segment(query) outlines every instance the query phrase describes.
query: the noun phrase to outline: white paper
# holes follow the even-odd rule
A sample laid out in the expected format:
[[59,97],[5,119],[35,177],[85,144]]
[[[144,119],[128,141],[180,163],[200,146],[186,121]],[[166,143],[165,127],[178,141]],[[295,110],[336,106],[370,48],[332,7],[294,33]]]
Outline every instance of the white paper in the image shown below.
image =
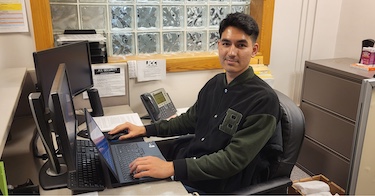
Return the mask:
[[143,60],[137,61],[137,81],[141,82],[142,81],[161,80],[165,79],[166,77],[166,60],[164,59],[157,59],[155,60]]
[[0,33],[19,32],[29,32],[28,25],[26,11],[25,3],[24,0],[0,0]]
[[182,114],[182,113],[186,113],[186,112],[189,108],[190,107],[186,107],[184,108],[177,108],[177,112],[176,113],[178,116]]
[[[123,64],[116,64],[112,65],[108,64],[92,64],[92,72],[94,84],[94,88],[98,89],[98,90],[100,97],[104,97],[119,96],[126,95],[125,86],[125,65]],[[88,98],[87,93],[83,93],[83,98],[86,99]]]
[[139,126],[142,126],[143,124],[138,114],[139,113],[131,113],[129,114],[111,115],[107,116],[93,117],[93,118],[98,125],[102,132],[107,132],[111,130],[117,126],[126,122],[129,122]]
[[91,42],[105,42],[106,40],[106,39],[103,35],[99,34],[60,34],[62,35],[58,35],[57,42],[69,42],[76,41],[87,40]]
[[129,78],[136,78],[137,76],[137,71],[136,67],[137,68],[136,62],[135,60],[134,60],[127,61],[128,64]]

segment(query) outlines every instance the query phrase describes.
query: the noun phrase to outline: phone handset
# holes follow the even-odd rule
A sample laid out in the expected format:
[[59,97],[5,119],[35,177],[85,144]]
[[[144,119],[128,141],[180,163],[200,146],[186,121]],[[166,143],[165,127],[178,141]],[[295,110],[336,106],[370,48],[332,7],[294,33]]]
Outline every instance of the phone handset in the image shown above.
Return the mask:
[[150,93],[145,93],[140,96],[140,97],[146,109],[149,114],[150,117],[153,122],[159,121],[161,117],[160,113],[160,109],[159,109],[158,105],[153,97]]

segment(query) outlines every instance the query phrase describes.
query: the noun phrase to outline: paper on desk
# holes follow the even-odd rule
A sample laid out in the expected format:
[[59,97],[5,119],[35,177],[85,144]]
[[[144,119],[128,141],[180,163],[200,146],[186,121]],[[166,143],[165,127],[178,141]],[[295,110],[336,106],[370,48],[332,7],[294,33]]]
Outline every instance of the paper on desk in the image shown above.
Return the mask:
[[181,115],[181,114],[186,112],[189,108],[190,107],[187,107],[183,108],[177,108],[177,112],[176,113],[177,115]]
[[166,60],[164,59],[158,59],[154,60],[141,60],[137,61],[137,81],[146,81],[157,80],[161,80],[166,78]]
[[138,114],[139,113],[129,113],[131,114],[127,114],[111,115],[107,116],[93,117],[93,118],[98,125],[102,132],[107,132],[111,130],[117,126],[118,125],[127,122],[140,126],[144,125],[143,124]]

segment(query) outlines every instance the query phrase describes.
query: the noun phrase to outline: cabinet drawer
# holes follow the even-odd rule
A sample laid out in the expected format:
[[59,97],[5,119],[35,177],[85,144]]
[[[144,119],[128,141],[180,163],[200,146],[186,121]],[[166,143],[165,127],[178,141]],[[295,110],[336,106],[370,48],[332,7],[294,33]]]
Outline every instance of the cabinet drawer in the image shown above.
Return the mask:
[[357,110],[359,97],[360,93],[361,84],[345,79],[331,75],[318,71],[306,67],[304,77],[302,99],[307,101],[318,105],[329,110],[331,110],[352,120],[355,121],[356,117]]
[[305,117],[305,134],[310,137],[344,156],[349,160],[351,155],[353,138],[354,128],[355,130],[355,124],[349,121],[339,117],[335,116],[335,115],[320,109],[314,106],[304,102],[301,102],[301,108]]
[[305,138],[298,158],[297,165],[308,173],[316,175],[321,173],[344,189],[346,188],[349,172],[350,163],[342,159],[333,153],[323,148],[307,138]]

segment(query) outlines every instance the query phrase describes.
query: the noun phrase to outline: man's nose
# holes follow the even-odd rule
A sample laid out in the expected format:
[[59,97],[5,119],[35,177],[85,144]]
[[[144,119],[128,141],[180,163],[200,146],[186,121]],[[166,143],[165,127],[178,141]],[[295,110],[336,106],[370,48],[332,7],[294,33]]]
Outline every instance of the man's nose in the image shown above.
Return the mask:
[[237,49],[233,44],[229,49],[228,54],[231,55],[236,55],[238,50]]

